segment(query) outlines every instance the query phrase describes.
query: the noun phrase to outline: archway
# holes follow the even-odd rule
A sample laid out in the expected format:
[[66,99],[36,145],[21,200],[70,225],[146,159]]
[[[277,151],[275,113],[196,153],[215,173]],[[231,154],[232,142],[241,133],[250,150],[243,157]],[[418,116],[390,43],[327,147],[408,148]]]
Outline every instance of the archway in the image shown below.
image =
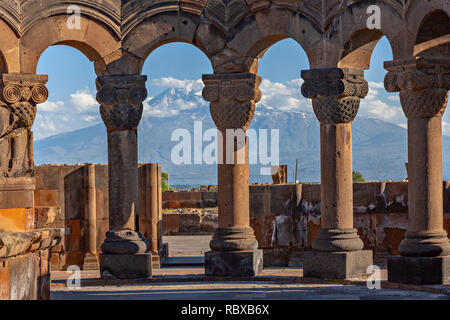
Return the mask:
[[[271,129],[279,130],[279,164],[288,166],[287,182],[295,182],[295,176],[297,181],[308,182],[320,182],[320,134],[319,123],[315,116],[310,102],[301,95],[301,86],[303,82],[300,78],[301,70],[309,69],[309,62],[305,52],[299,43],[292,39],[288,38],[275,43],[262,52],[258,62],[258,73],[262,78],[262,83],[260,87],[262,94],[261,100],[257,105],[254,118],[249,129],[268,129],[268,158],[272,149],[271,138]],[[260,169],[266,165],[259,161],[257,165],[250,165],[250,182],[272,182],[272,177],[260,174]],[[249,150],[258,153],[258,161],[263,155],[259,154],[260,149]],[[298,159],[298,173],[295,175],[296,161]]]
[[[151,52],[144,63],[142,73],[148,77],[147,86],[149,96],[144,104],[144,113],[139,128],[139,162],[162,164],[162,172],[167,173],[167,189],[163,191],[163,214],[159,242],[168,243],[169,257],[162,262],[166,266],[202,265],[204,252],[209,250],[209,243],[217,222],[217,191],[206,191],[200,186],[217,185],[217,163],[210,163],[204,153],[208,154],[207,148],[217,141],[208,134],[217,131],[210,114],[209,105],[202,97],[203,83],[201,79],[203,74],[213,74],[211,64],[203,52],[191,44],[177,42],[162,45]],[[150,236],[149,224],[140,216],[140,231]]]

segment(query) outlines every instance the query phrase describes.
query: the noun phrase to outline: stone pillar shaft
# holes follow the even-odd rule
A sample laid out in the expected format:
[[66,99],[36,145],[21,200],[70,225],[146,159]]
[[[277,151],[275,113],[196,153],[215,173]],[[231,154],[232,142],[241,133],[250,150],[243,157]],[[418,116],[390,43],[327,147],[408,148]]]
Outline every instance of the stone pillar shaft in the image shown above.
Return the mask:
[[138,202],[138,166],[137,143],[137,130],[122,130],[120,131],[108,131],[108,166],[109,180],[109,208],[110,214],[109,218],[111,230],[135,230],[136,225],[135,220]]
[[138,159],[137,128],[143,113],[143,102],[148,94],[145,86],[146,76],[115,75],[99,77],[97,81],[98,92],[97,99],[100,104],[100,112],[108,133],[108,161],[109,183],[109,230],[106,234],[106,238],[102,246],[102,253],[100,257],[100,265],[102,278],[146,278],[151,277],[152,256],[148,252],[149,244],[141,234],[136,231],[136,218],[138,207]]
[[[248,138],[245,139],[245,145],[238,150],[227,150],[227,137],[226,130],[219,130],[220,134],[223,138],[223,143],[224,149],[222,163],[218,165],[218,178],[219,192],[218,205],[220,213],[218,223],[220,227],[250,227],[249,196],[249,179],[248,156]],[[226,156],[227,152],[233,153],[234,164],[226,164]],[[239,152],[245,152],[245,164],[238,164]]]
[[82,267],[83,270],[97,270],[99,267],[97,255],[97,235],[96,212],[96,200],[95,165],[90,164],[85,167],[85,172],[86,186],[85,190],[86,194],[86,200],[85,216],[84,221],[87,226],[86,243]]
[[408,228],[405,239],[401,243],[399,247],[400,256],[388,257],[388,275],[389,281],[415,284],[438,284],[450,282],[450,243],[446,232],[443,228],[443,180],[442,157],[442,118],[448,102],[448,91],[450,87],[450,60],[446,57],[435,56],[431,59],[425,58],[416,58],[405,61],[386,62],[385,66],[390,72],[386,75],[385,82],[386,89],[391,92],[399,92],[403,110],[408,120]]
[[327,185],[322,185],[321,191],[322,211],[321,227],[325,229],[349,229],[353,228],[353,215],[348,213],[353,213],[353,194],[352,171],[352,129],[350,123],[342,123],[334,125],[326,124],[321,124],[321,173],[322,181],[327,181]]
[[259,249],[253,230],[250,226],[249,207],[248,139],[246,133],[254,114],[255,106],[262,96],[259,87],[262,79],[254,74],[246,73],[203,75],[204,86],[203,97],[211,103],[210,108],[212,117],[218,129],[218,162],[218,190],[219,226],[210,244],[212,251],[207,252],[205,256],[205,274],[215,276],[253,276],[262,270],[262,253]]
[[368,92],[368,84],[364,79],[364,70],[330,68],[332,69],[316,69],[303,71],[302,76],[305,81],[302,87],[303,96],[312,99],[314,111],[321,124],[321,228],[317,237],[312,244],[314,251],[306,253],[305,258],[304,276],[309,277],[332,278],[346,279],[366,274],[368,266],[372,264],[372,251],[363,250],[363,243],[353,226],[353,193],[352,170],[352,123],[359,109],[360,99],[365,97]]
[[150,186],[146,196],[149,202],[147,202],[149,210],[150,215],[146,220],[151,222],[150,228],[148,228],[148,232],[151,232],[151,240],[150,238],[151,251],[157,255],[159,251],[158,242],[158,235],[159,213],[159,203],[158,180],[160,173],[161,175],[160,165],[156,164],[152,164],[146,167],[147,186]]
[[431,118],[417,118],[408,120],[408,146],[409,186],[408,190],[409,208],[409,217],[408,232],[433,231],[442,231],[443,211],[443,204],[442,179],[443,175],[442,162],[442,119],[439,117]]
[[87,211],[88,233],[88,242],[87,251],[93,254],[95,254],[97,250],[97,241],[96,218],[96,199],[95,176],[95,165],[90,164],[87,168],[88,174],[88,185],[87,190],[88,206]]

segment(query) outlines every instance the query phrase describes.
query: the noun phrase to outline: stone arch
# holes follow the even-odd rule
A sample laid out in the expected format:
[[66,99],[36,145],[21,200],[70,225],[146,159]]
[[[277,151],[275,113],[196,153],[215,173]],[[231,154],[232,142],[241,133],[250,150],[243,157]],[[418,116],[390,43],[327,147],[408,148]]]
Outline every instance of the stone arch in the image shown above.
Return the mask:
[[96,71],[99,75],[105,72],[106,66],[110,60],[118,59],[114,55],[120,48],[120,42],[116,40],[114,36],[107,28],[95,21],[82,16],[81,18],[81,28],[72,30],[67,28],[67,15],[59,15],[40,20],[33,25],[23,36],[20,40],[22,49],[21,72],[26,73],[35,73],[39,59],[43,52],[49,47],[53,45],[67,45],[75,48],[79,50],[91,61],[96,62]]
[[414,56],[435,55],[444,55],[448,56],[450,53],[450,15],[441,10],[434,10],[427,13],[424,17],[417,32],[415,47],[414,52]]
[[411,37],[407,30],[405,22],[399,12],[386,3],[378,1],[374,3],[380,8],[380,25],[381,29],[369,29],[368,24],[368,20],[373,14],[367,14],[368,4],[359,3],[347,8],[344,12],[335,19],[332,26],[327,32],[326,37],[336,41],[340,51],[339,58],[337,62],[339,67],[350,68],[369,69],[373,51],[381,38],[385,35],[388,40],[392,50],[394,59],[410,55]]
[[1,37],[0,44],[0,73],[18,72],[18,66],[19,58],[18,60],[19,52],[19,48],[18,43],[19,41],[14,32],[6,22],[0,18],[0,33]]
[[285,9],[271,8],[273,9],[260,11],[254,13],[253,19],[249,19],[240,25],[238,31],[234,36],[232,40],[227,43],[227,48],[239,55],[248,59],[249,71],[253,73],[257,68],[257,63],[251,60],[262,58],[267,50],[276,43],[282,40],[290,38],[297,42],[306,53],[310,64],[314,64],[314,54],[318,43],[321,38],[321,33],[313,23],[298,13]]
[[[373,52],[381,39],[385,35],[379,30],[362,29],[354,32],[346,42],[345,42],[338,65],[339,68],[344,68],[370,69],[370,66]],[[393,42],[386,35],[395,58],[395,53]]]
[[[176,42],[182,42],[191,44],[197,47],[209,57],[212,55],[203,44],[203,42],[213,42],[207,39],[211,38],[211,34],[199,32],[200,26],[200,18],[192,14],[184,12],[164,12],[143,20],[139,22],[136,26],[127,33],[123,41],[122,49],[140,60],[139,65],[139,71],[141,71],[147,57],[156,49],[164,44]],[[199,36],[203,39],[198,39]]]

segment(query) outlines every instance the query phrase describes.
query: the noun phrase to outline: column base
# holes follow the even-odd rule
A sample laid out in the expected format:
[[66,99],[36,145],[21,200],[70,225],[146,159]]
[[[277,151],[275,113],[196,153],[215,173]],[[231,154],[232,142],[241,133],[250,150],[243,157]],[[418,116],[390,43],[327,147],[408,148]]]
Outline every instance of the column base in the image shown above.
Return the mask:
[[98,270],[99,268],[99,264],[98,260],[97,255],[90,252],[89,252],[85,254],[81,268],[83,270]]
[[373,252],[370,250],[357,250],[359,251],[337,252],[332,252],[310,251],[304,253],[304,277],[309,277],[325,279],[349,279],[367,275],[367,270],[369,266],[373,265]]
[[100,268],[101,278],[106,280],[115,279],[135,279],[152,278],[152,253],[138,253],[136,254],[100,254]]
[[450,284],[450,255],[437,257],[414,257],[392,256],[388,257],[388,280],[391,282],[422,285],[443,284]]
[[263,270],[263,250],[241,251],[212,251],[205,252],[205,272],[206,276],[229,277],[255,276]]

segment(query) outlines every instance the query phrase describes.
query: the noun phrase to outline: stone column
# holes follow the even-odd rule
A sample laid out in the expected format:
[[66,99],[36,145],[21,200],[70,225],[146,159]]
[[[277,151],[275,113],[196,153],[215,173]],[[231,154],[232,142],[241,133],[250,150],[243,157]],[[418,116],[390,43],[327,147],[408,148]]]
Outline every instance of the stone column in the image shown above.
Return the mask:
[[35,180],[34,176],[35,168],[33,150],[33,135],[32,128],[37,112],[37,105],[45,102],[48,98],[49,93],[45,85],[48,80],[48,76],[44,75],[18,74],[0,74],[0,200],[0,209],[6,209],[35,208],[34,198]]
[[84,270],[95,270],[99,269],[99,265],[97,255],[97,236],[96,213],[96,199],[95,176],[95,165],[90,164],[85,167],[86,173],[86,195],[87,201],[85,211],[85,223],[87,224],[86,245],[83,261],[82,268]]
[[345,279],[360,276],[367,273],[367,267],[373,264],[372,250],[363,250],[363,243],[353,225],[353,193],[352,170],[352,123],[356,116],[360,105],[360,99],[365,97],[368,92],[368,84],[364,79],[364,71],[357,69],[347,69],[331,68],[329,69],[315,69],[303,71],[302,76],[305,81],[302,87],[302,94],[307,98],[312,99],[314,111],[321,125],[321,228],[317,237],[312,245],[313,251],[305,253],[304,277],[311,277]]
[[248,139],[246,133],[254,114],[256,103],[262,98],[259,88],[261,77],[248,73],[234,73],[229,74],[203,75],[204,86],[203,97],[210,102],[210,109],[212,117],[218,129],[218,191],[219,225],[210,244],[211,250],[205,254],[205,274],[211,276],[253,276],[262,270],[262,253],[255,238],[253,230],[250,226],[249,201]]
[[436,57],[431,60],[425,58],[408,61],[392,62],[385,65],[390,72],[386,75],[385,82],[386,89],[391,92],[400,92],[400,97],[403,110],[408,120],[408,169],[409,173],[408,196],[408,228],[405,239],[401,243],[399,247],[400,256],[388,257],[388,281],[415,284],[440,284],[450,282],[450,245],[447,233],[443,228],[443,179],[442,156],[442,119],[448,100],[448,91],[450,87],[450,61],[447,56],[441,59]]
[[143,102],[148,94],[145,87],[146,76],[128,75],[112,75],[97,78],[97,99],[100,104],[100,113],[107,129],[108,139],[109,204],[109,230],[106,234],[106,238],[102,246],[102,253],[100,257],[100,266],[102,278],[146,278],[151,276],[151,255],[148,251],[149,245],[145,239],[136,229],[135,219],[138,208],[138,163],[137,140],[137,128],[143,112]]

